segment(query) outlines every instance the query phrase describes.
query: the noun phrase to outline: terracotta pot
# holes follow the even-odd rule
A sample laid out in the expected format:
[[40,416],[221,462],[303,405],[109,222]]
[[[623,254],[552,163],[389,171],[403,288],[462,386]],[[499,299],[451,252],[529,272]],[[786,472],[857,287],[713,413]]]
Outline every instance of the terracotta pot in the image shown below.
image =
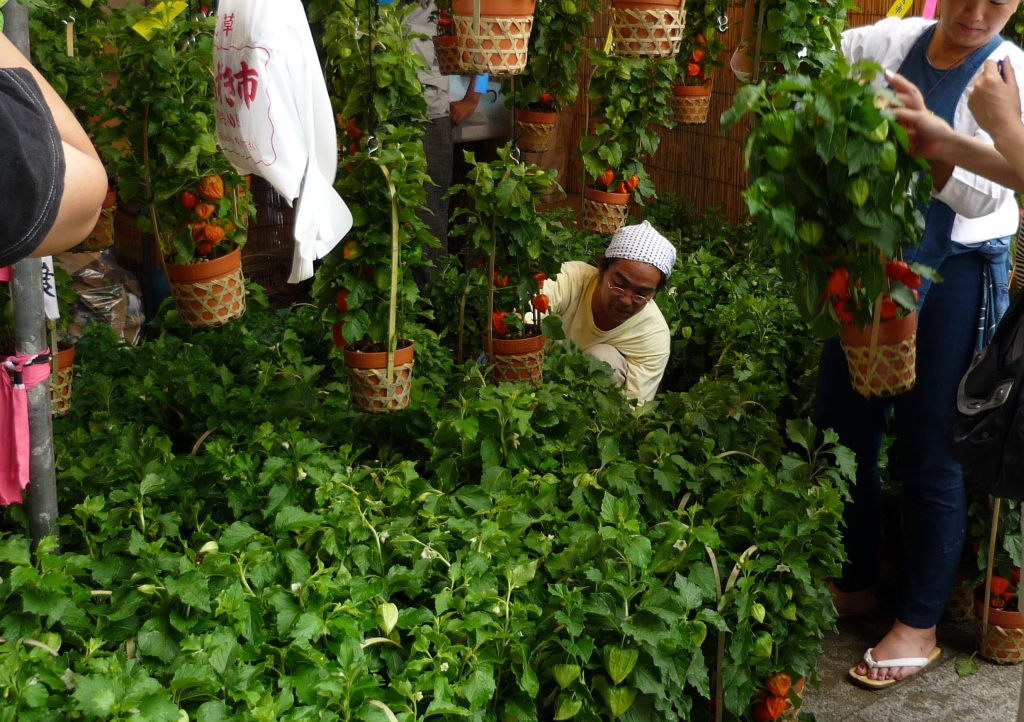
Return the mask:
[[856,391],[866,397],[875,396],[892,396],[911,389],[916,381],[916,311],[905,317],[881,322],[878,328],[877,348],[872,356],[871,347],[872,323],[861,332],[854,324],[842,324],[840,331],[841,344],[846,355],[852,384]]
[[[116,213],[116,204],[108,207],[105,203],[96,224],[92,232],[82,241],[71,249],[71,252],[95,252],[111,247],[114,243],[114,221]],[[108,198],[113,194],[108,193]]]
[[646,58],[670,58],[677,54],[682,37],[684,24],[684,4],[674,0],[645,0],[641,2],[631,2],[615,0],[612,5],[611,29],[614,40],[614,53],[622,56]]
[[228,254],[216,259],[185,265],[166,264],[165,268],[175,302],[184,322],[190,326],[207,327],[219,326],[241,315],[245,310],[244,280],[241,268],[241,250],[236,248]]
[[973,590],[964,584],[967,575],[962,571],[958,571],[949,597],[944,608],[942,617],[943,621],[956,622],[962,622],[974,619],[974,607]]
[[[494,358],[490,359],[493,367],[489,378],[495,383],[506,382],[526,381],[535,386],[542,382],[543,374],[543,351],[547,338],[541,333],[535,336],[517,339],[493,338],[493,350]],[[484,334],[484,347],[486,352],[488,346],[488,335]]]
[[351,387],[353,403],[358,409],[367,413],[387,413],[407,408],[410,401],[414,360],[414,345],[410,342],[399,341],[400,348],[396,348],[394,359],[394,377],[390,381],[387,377],[387,352],[363,352],[347,349],[343,352]]
[[711,87],[703,85],[676,85],[672,87],[673,95],[673,119],[677,122],[685,124],[703,124],[707,122],[710,107]]
[[532,29],[535,0],[480,0],[480,24],[474,23],[473,0],[454,0],[453,13],[461,64],[465,72],[497,75],[497,76],[518,74],[525,68],[530,34]]
[[525,152],[542,153],[548,150],[551,135],[555,127],[557,119],[557,113],[553,111],[542,111],[516,110],[515,115],[517,130],[517,144],[521,150]]
[[69,412],[71,402],[75,345],[70,345],[64,348],[59,348],[56,357],[56,371],[51,377],[51,383],[50,387],[52,416],[57,418],[65,416]]
[[983,624],[984,604],[984,585],[975,589],[974,613],[976,620],[976,634],[979,654],[990,661],[1000,664],[1018,664],[1024,661],[1024,615],[1015,610],[989,608],[987,630]]
[[628,215],[628,204],[631,194],[627,193],[610,193],[588,187],[584,187],[584,192],[582,225],[585,230],[606,235],[612,235],[623,226]]
[[460,58],[460,52],[458,48],[458,39],[456,35],[434,36],[433,41],[435,49],[435,54],[440,72],[443,74],[460,74],[462,70]]

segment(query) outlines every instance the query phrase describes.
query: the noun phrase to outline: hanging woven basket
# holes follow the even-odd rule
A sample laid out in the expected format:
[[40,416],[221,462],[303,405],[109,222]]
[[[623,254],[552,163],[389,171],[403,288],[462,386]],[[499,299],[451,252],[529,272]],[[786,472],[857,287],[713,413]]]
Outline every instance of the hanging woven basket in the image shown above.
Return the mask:
[[612,235],[624,225],[628,214],[629,193],[609,193],[586,187],[584,191],[582,225],[584,230],[605,235]]
[[442,36],[434,36],[433,41],[435,50],[435,54],[441,74],[461,74],[463,69],[460,58],[460,51],[458,47],[458,38],[454,35],[446,35]]
[[671,58],[677,56],[685,23],[685,4],[679,0],[648,0],[638,1],[615,0],[612,5],[611,18],[611,27],[614,43],[614,54],[633,58]]
[[[495,383],[524,381],[536,386],[542,382],[543,372],[544,348],[547,339],[542,333],[535,336],[519,339],[493,339],[493,358],[489,360],[493,367],[490,374],[491,381]],[[485,334],[484,341],[486,350],[488,338]]]
[[[1024,661],[1024,616],[1018,610],[988,608],[988,626],[983,622],[984,600],[977,597],[980,591],[983,595],[984,584],[975,591],[974,614],[976,618],[976,633],[979,653],[983,658],[998,664],[1018,664]],[[1016,605],[1016,599],[1009,603]]]
[[388,380],[388,352],[364,352],[348,349],[343,352],[352,393],[353,404],[360,410],[367,413],[389,413],[407,408],[409,404],[414,360],[414,346],[412,342],[400,340],[394,354],[394,367],[392,380]]
[[912,388],[916,380],[916,311],[904,317],[879,323],[876,344],[872,349],[873,324],[869,324],[862,333],[854,324],[843,324],[840,331],[841,344],[847,359],[851,381],[855,390],[866,398],[873,396],[884,397],[896,395]]
[[108,189],[97,224],[88,237],[71,249],[71,252],[93,252],[103,250],[114,245],[114,219],[116,212],[116,192],[112,189]]
[[502,76],[519,74],[525,68],[536,0],[453,0],[453,18],[458,40],[459,57],[464,72]]
[[58,350],[56,357],[56,371],[52,373],[50,384],[52,417],[57,418],[65,416],[70,410],[72,392],[73,368],[75,353],[75,345],[70,345]]
[[185,265],[165,265],[172,295],[183,321],[188,325],[196,327],[214,327],[222,325],[242,315],[245,310],[245,291],[241,263],[241,253],[238,247],[228,254],[213,260]]
[[712,90],[710,86],[699,85],[695,86],[689,85],[677,85],[672,87],[673,95],[673,118],[677,123],[697,125],[707,123],[709,114],[711,94]]
[[555,127],[558,114],[553,111],[540,111],[519,110],[515,112],[517,144],[523,152],[540,153],[547,152],[549,148],[549,142]]

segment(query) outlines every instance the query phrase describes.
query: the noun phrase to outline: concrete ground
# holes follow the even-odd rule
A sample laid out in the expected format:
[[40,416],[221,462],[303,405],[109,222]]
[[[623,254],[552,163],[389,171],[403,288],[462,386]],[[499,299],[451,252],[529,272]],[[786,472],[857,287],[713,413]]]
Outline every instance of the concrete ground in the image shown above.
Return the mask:
[[892,610],[881,603],[880,608],[863,618],[839,622],[839,634],[827,633],[824,642],[824,653],[818,662],[818,672],[822,679],[821,687],[806,691],[801,712],[814,713],[818,722],[943,722],[948,721],[985,722],[1013,722],[1017,720],[1018,698],[1021,687],[1022,665],[997,665],[975,656],[976,672],[963,678],[957,674],[956,661],[970,658],[976,650],[974,622],[940,623],[937,633],[942,656],[926,669],[886,689],[873,691],[860,688],[849,681],[848,670],[855,665],[865,650],[879,641],[889,629],[893,618]]

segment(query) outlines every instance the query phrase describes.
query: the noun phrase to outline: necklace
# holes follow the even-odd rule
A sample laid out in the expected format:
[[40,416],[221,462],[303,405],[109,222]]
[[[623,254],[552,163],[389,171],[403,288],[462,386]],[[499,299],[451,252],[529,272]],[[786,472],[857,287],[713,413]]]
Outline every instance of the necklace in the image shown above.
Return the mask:
[[[955,63],[947,68],[938,78],[924,95],[923,99],[926,100],[931,94],[947,77],[951,72],[961,67],[979,49],[974,49]],[[926,48],[925,55],[925,59],[931,69],[940,70],[934,66],[928,58]]]

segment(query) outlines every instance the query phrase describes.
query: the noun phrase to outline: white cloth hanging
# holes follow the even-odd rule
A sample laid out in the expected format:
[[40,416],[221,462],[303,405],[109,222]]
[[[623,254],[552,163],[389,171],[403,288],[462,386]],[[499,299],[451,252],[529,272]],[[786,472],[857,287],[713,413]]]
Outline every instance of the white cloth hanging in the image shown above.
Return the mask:
[[352,227],[352,214],[333,186],[337,168],[337,133],[328,93],[301,0],[220,0],[214,43],[214,69],[216,76],[216,120],[218,140],[224,153],[240,172],[263,176],[285,199],[297,201],[294,223],[295,249],[289,282],[294,284],[313,275],[313,261],[328,254]]

